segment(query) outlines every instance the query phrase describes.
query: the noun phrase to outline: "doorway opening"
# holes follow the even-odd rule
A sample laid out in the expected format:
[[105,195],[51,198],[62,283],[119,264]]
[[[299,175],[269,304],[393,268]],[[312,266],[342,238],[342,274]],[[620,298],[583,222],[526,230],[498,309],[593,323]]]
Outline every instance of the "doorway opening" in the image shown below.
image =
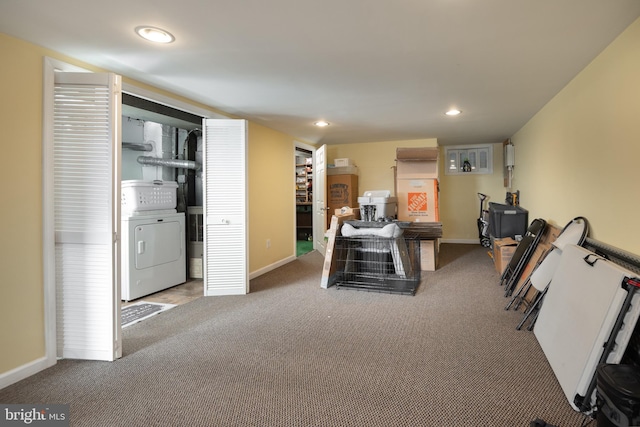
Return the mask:
[[[142,270],[130,264],[138,264],[138,255],[128,247],[136,244],[134,233],[126,232],[133,226],[139,235],[143,229],[139,224],[143,224],[145,229],[151,227],[144,218],[156,219],[153,211],[135,212],[130,215],[123,215],[122,223],[123,237],[123,251],[130,256],[122,256],[122,307],[143,302],[151,302],[178,305],[191,301],[203,295],[202,266],[202,169],[202,140],[201,135],[202,117],[131,95],[122,93],[122,126],[121,177],[124,192],[125,184],[145,183],[150,182],[176,185],[176,202],[174,208],[176,213],[160,219],[164,228],[169,228],[169,217],[179,219],[180,234],[174,239],[163,242],[164,246],[168,245],[176,248],[153,249],[152,253],[175,252],[169,273],[162,273],[162,279],[154,277],[155,263],[151,262]],[[154,285],[144,289],[138,285],[146,280],[154,281]],[[153,241],[162,241],[163,234],[153,235]],[[160,259],[159,264],[168,264],[168,259]]]
[[296,145],[295,150],[295,191],[296,213],[296,257],[301,256],[313,250],[313,151]]

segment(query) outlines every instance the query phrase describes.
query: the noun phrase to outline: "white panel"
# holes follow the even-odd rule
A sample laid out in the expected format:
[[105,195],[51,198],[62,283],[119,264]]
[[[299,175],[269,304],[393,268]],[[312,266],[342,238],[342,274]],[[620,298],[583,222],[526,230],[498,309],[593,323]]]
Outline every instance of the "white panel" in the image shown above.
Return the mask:
[[[575,245],[567,245],[562,252],[558,266],[550,284],[534,328],[534,332],[570,404],[577,410],[574,400],[576,395],[585,396],[603,352],[603,348],[610,335],[628,292],[620,286],[625,276],[633,277],[633,273],[609,261],[595,256],[592,252]],[[616,342],[619,347],[618,351],[611,355],[614,359],[606,359],[610,363],[618,363],[628,342],[628,334],[616,335]],[[633,330],[638,316],[638,308],[636,303],[630,316],[625,319],[626,323],[625,328]],[[590,260],[598,259],[592,266],[585,261]]]
[[135,259],[135,268],[139,269],[143,269],[158,265],[172,262],[178,260],[182,254],[180,242],[183,235],[182,224],[177,221],[170,221],[168,222],[159,222],[139,225],[134,229],[136,254]]
[[313,189],[314,201],[313,236],[315,243],[314,248],[320,252],[324,257],[326,250],[325,235],[327,228],[327,221],[326,217],[327,213],[326,204],[326,167],[327,163],[326,154],[326,144],[316,150],[315,157]]
[[[150,210],[149,215],[137,216],[124,216],[122,220],[122,249],[121,254],[122,264],[121,287],[123,300],[128,301],[142,297],[182,283],[186,281],[185,215],[181,213],[152,214]],[[160,231],[161,236],[153,236],[149,227],[169,227]],[[142,234],[146,236],[142,239],[135,239],[139,227],[144,229]],[[139,254],[141,241],[146,253],[141,255],[143,259],[139,262]],[[136,268],[136,262],[140,266],[147,268]]]
[[203,202],[204,226],[204,257],[205,265],[204,272],[205,296],[217,295],[244,294],[248,292],[247,214],[247,180],[246,175],[247,153],[246,120],[226,120],[204,119],[204,130]]
[[121,354],[119,324],[119,272],[117,258],[116,236],[119,232],[119,202],[119,180],[119,134],[120,78],[111,74],[73,73],[56,73],[54,95],[53,147],[54,181],[54,217],[56,260],[56,282],[58,357],[68,358],[113,360]]
[[485,170],[489,168],[489,165],[488,150],[484,149],[479,149],[478,152],[479,159],[478,160],[478,169]]

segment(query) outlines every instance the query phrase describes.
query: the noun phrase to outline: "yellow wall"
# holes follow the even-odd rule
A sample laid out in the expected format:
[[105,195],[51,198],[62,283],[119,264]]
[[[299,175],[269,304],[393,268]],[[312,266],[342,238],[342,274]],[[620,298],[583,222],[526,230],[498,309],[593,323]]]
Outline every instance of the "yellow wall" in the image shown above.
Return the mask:
[[[2,188],[2,208],[0,212],[0,233],[3,243],[0,247],[0,269],[2,273],[0,307],[0,341],[3,345],[0,360],[0,375],[44,356],[44,317],[42,235],[42,134],[43,58],[47,56],[94,71],[105,71],[0,33],[0,50],[4,64],[0,69],[0,80],[2,84],[2,98],[0,108],[3,132],[1,140],[4,161],[0,173]],[[275,262],[295,255],[294,240],[293,137],[250,123],[248,132],[249,194],[249,252],[251,272],[267,267]],[[185,102],[189,100],[122,77],[124,81]],[[266,251],[265,238],[271,238],[271,248]],[[218,112],[201,104],[190,102],[198,107]]]
[[[289,136],[262,126],[251,123],[249,127],[250,144],[249,157],[249,210],[250,238],[249,259],[251,272],[275,263],[294,254],[295,197],[294,140]],[[270,248],[265,244],[268,238],[270,242]]]
[[[521,191],[521,206],[529,211],[529,221],[539,217],[561,227],[576,216],[585,216],[591,224],[591,237],[636,254],[640,254],[640,240],[636,221],[640,210],[640,191],[637,187],[637,162],[640,157],[640,74],[640,18],[623,33],[522,128],[511,138],[516,147],[516,164],[512,189]],[[443,174],[444,147],[440,147],[440,217],[443,224],[443,240],[464,242],[477,239],[478,231],[476,223],[479,213],[478,191],[487,194],[491,202],[504,203],[507,188],[503,186],[502,157],[502,144],[497,142],[494,146],[494,174],[451,176]],[[436,139],[328,146],[328,160],[344,157],[353,159],[359,168],[359,192],[376,189],[393,189],[393,167],[396,147],[434,146]]]
[[451,242],[468,243],[477,242],[478,236],[477,219],[480,213],[480,200],[477,193],[482,193],[488,196],[483,207],[488,208],[488,202],[504,203],[507,190],[504,186],[502,167],[503,162],[502,143],[493,144],[493,175],[445,175],[444,171],[445,147],[440,147],[440,195],[439,200],[440,216],[443,227],[443,240]]
[[44,318],[42,236],[41,170],[42,158],[41,142],[42,104],[42,53],[30,45],[0,35],[0,49],[3,59],[0,69],[0,81],[2,85],[2,95],[0,103],[0,115],[3,131],[0,139],[3,155],[3,165],[0,169],[2,204],[0,211],[0,234],[2,238],[0,249],[1,293],[0,304],[0,341],[3,345],[0,360],[0,373],[44,356]]
[[637,20],[579,74],[523,127],[512,139],[516,149],[515,187],[520,189],[530,211],[530,218],[541,217],[563,226],[575,216],[584,216],[591,223],[591,237],[636,254],[640,254],[640,226],[638,222],[640,207],[640,191],[637,186],[640,154],[640,49],[640,20]]
[[[515,188],[522,192],[522,205],[530,211],[530,219],[541,217],[562,226],[578,214],[587,217],[592,227],[592,237],[640,255],[637,218],[640,207],[640,192],[637,188],[637,162],[640,157],[640,76],[640,23],[638,19],[512,138],[516,148]],[[42,65],[44,55],[93,69],[64,56],[0,34],[2,98],[1,102],[3,166],[0,170],[0,179],[3,183],[0,228],[3,244],[0,249],[0,270],[2,274],[0,309],[1,374],[44,356],[41,181]],[[293,137],[250,123],[249,132],[249,244],[250,270],[255,271],[294,254],[293,245]],[[478,192],[489,194],[492,201],[503,202],[501,144],[494,145],[494,174],[490,176],[446,176],[441,172],[440,210],[446,239],[477,239]],[[396,147],[436,146],[435,139],[329,146],[328,159],[351,157],[359,167],[360,190],[393,189],[393,167]],[[271,238],[271,250],[266,249],[266,238]]]
[[[502,143],[494,144],[494,175],[478,175],[448,176],[444,174],[444,147],[440,147],[439,175],[440,189],[439,201],[440,219],[443,225],[443,239],[452,242],[472,243],[478,241],[478,229],[476,223],[479,213],[479,200],[476,193],[481,192],[490,196],[491,201],[503,202],[506,191],[503,187],[502,170]],[[328,162],[333,163],[334,158],[350,158],[358,167],[359,195],[368,190],[389,190],[395,195],[393,166],[395,166],[396,151],[397,147],[437,147],[437,139],[427,139],[332,145],[327,147]]]
[[396,148],[401,147],[437,147],[437,139],[427,139],[350,144],[331,145],[327,147],[327,155],[328,163],[332,164],[335,158],[350,158],[358,168],[358,181],[359,187],[358,194],[362,195],[364,191],[379,190],[390,190],[391,194],[395,194],[394,183],[394,172],[392,168],[395,166]]

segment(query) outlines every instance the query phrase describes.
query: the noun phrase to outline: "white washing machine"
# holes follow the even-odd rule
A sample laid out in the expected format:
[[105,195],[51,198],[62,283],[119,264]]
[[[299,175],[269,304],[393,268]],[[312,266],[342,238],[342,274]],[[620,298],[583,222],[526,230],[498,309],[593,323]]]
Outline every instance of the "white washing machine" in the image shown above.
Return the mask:
[[173,210],[161,211],[153,211],[126,213],[122,218],[122,245],[121,256],[122,272],[121,279],[122,299],[128,301],[148,295],[182,283],[186,282],[185,231],[185,213],[177,213]]

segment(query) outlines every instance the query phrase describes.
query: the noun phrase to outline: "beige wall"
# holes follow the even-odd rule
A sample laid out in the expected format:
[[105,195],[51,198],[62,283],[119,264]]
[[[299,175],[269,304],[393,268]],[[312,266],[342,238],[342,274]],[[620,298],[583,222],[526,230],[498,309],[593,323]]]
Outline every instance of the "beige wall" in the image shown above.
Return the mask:
[[[285,134],[251,123],[248,130],[250,139],[249,156],[249,210],[250,238],[249,253],[250,271],[255,271],[278,262],[295,254],[294,242],[295,210],[295,179],[294,140]],[[265,244],[268,238],[270,242],[270,248]]]
[[[616,40],[512,138],[517,150],[514,188],[522,191],[522,205],[530,211],[530,219],[542,217],[561,226],[577,215],[587,216],[592,226],[592,236],[610,244],[640,255],[637,218],[640,207],[636,162],[640,156],[640,76],[640,23],[639,19]],[[41,178],[42,58],[48,56],[79,65],[77,61],[0,34],[2,98],[1,102],[3,166],[0,170],[3,208],[0,212],[0,232],[3,244],[0,249],[0,270],[2,274],[0,306],[0,338],[3,350],[0,359],[0,375],[44,356]],[[250,270],[255,271],[293,255],[293,137],[250,123],[249,132],[249,244]],[[499,143],[494,148],[494,175],[446,176],[441,172],[440,206],[445,238],[455,240],[477,239],[478,191],[490,195],[492,201],[502,202],[506,191],[502,185],[502,155]],[[328,146],[328,159],[351,157],[360,168],[360,190],[393,189],[393,167],[396,147],[436,146],[436,139]],[[273,242],[270,250],[265,249],[267,237]]]
[[562,226],[576,216],[585,216],[591,224],[591,236],[603,242],[640,255],[640,225],[638,221],[640,209],[640,191],[638,185],[640,150],[640,40],[640,21],[638,19],[511,138],[516,148],[515,186],[521,190],[523,199],[534,217],[544,218]]
[[358,181],[359,187],[358,194],[362,195],[364,191],[379,190],[388,190],[395,195],[394,182],[394,172],[392,168],[395,166],[396,148],[401,147],[437,147],[437,140],[432,138],[415,140],[395,141],[332,145],[327,147],[327,155],[328,163],[332,164],[335,158],[348,158],[352,160],[358,168]]
[[2,95],[0,103],[0,116],[3,130],[0,142],[3,154],[3,165],[0,169],[2,204],[0,211],[0,234],[2,238],[0,249],[1,294],[0,303],[0,341],[2,345],[0,360],[0,373],[43,356],[45,351],[43,322],[44,317],[42,237],[41,169],[42,159],[41,141],[42,105],[42,52],[25,43],[0,35],[0,49],[3,59],[0,69],[0,81],[2,85]]
[[484,206],[488,208],[488,202],[504,203],[507,190],[504,186],[502,167],[503,162],[502,143],[493,144],[493,174],[487,175],[445,175],[444,168],[445,162],[444,147],[440,147],[440,193],[439,204],[441,221],[443,225],[443,241],[463,243],[472,243],[478,241],[478,235],[477,218],[479,217],[480,203],[477,193],[482,193],[488,196]]
[[[640,157],[640,74],[640,19],[635,22],[511,138],[517,149],[512,191],[521,191],[521,206],[529,211],[529,221],[539,217],[561,227],[576,216],[585,216],[591,224],[591,237],[636,254],[640,254],[640,238],[636,221],[640,207],[640,191],[637,186],[637,162]],[[502,142],[494,144],[494,174],[446,176],[443,169],[444,147],[440,147],[440,215],[443,226],[443,238],[448,241],[463,242],[476,240],[478,236],[476,221],[479,214],[478,191],[487,194],[490,201],[504,203],[507,188],[503,186]],[[393,189],[393,167],[396,147],[436,146],[436,139],[340,145],[327,147],[330,163],[334,158],[349,157],[359,166],[359,192],[376,189]]]
[[[44,356],[44,319],[42,235],[42,130],[43,58],[47,56],[95,71],[102,70],[0,33],[0,50],[4,64],[0,69],[0,80],[2,84],[2,100],[0,110],[3,132],[1,142],[3,153],[3,166],[0,170],[0,179],[6,184],[2,186],[2,208],[0,212],[0,233],[3,243],[0,247],[0,264],[2,297],[0,301],[0,341],[3,345],[0,360],[0,375]],[[264,268],[278,261],[295,255],[293,218],[295,206],[293,187],[293,137],[250,123],[249,128],[249,258],[251,272]],[[123,77],[125,82],[216,112],[205,106]],[[271,238],[271,248],[266,250],[265,238]]]
[[[494,144],[494,175],[477,175],[449,176],[444,174],[444,147],[440,147],[440,168],[439,172],[440,192],[439,198],[440,218],[443,225],[443,240],[452,242],[471,243],[478,241],[478,229],[476,223],[479,212],[479,200],[476,193],[481,192],[490,196],[492,201],[504,202],[506,190],[503,186],[502,171],[502,144]],[[395,195],[393,168],[395,165],[396,149],[400,147],[437,147],[437,139],[427,139],[332,145],[327,148],[328,162],[332,163],[335,158],[350,158],[358,166],[359,180],[359,195],[368,190],[389,190]]]

